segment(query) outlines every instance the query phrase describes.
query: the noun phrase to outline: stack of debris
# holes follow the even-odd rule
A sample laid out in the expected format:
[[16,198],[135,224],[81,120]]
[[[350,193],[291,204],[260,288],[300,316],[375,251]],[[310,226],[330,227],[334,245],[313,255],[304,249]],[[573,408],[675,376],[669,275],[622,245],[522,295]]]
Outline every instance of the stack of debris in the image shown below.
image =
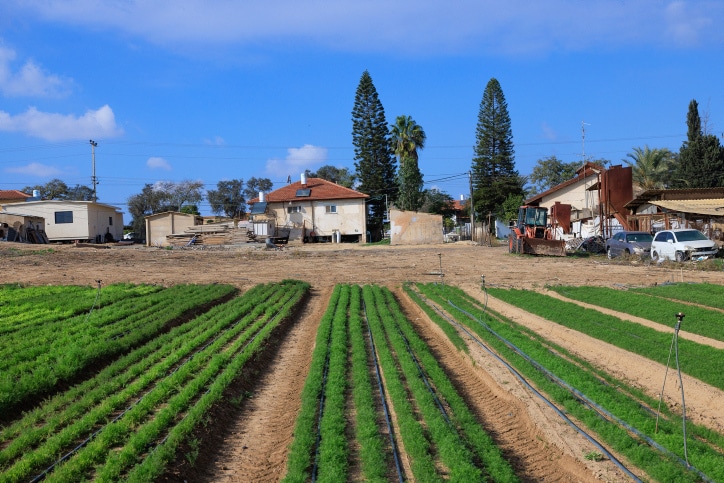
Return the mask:
[[189,227],[182,233],[167,235],[166,240],[169,245],[179,247],[197,245],[203,245],[207,246],[218,245],[230,245],[241,244],[256,241],[253,232],[245,226],[240,226],[236,227],[223,224],[216,224],[212,225],[199,225]]

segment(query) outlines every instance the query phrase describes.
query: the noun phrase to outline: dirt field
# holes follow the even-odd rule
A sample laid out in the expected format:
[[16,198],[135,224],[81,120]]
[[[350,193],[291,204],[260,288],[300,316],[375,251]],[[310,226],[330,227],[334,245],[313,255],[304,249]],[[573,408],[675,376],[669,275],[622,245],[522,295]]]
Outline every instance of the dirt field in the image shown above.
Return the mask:
[[[724,283],[724,273],[668,268],[642,263],[613,263],[601,257],[538,258],[510,256],[505,247],[482,247],[461,243],[419,247],[374,247],[326,244],[290,247],[280,251],[267,251],[256,245],[225,249],[164,249],[129,246],[104,249],[3,243],[0,247],[3,283],[96,285],[120,282],[170,284],[183,283],[230,283],[244,290],[255,284],[291,278],[309,281],[313,288],[309,303],[253,386],[247,389],[253,396],[225,417],[223,428],[204,449],[207,456],[191,469],[181,461],[174,472],[167,475],[167,480],[210,481],[277,481],[284,475],[286,448],[292,439],[293,426],[314,343],[315,331],[335,283],[384,284],[393,289],[407,312],[482,421],[526,481],[627,481],[626,477],[609,461],[595,462],[584,459],[584,455],[596,449],[532,395],[495,360],[470,344],[472,359],[457,352],[437,328],[398,290],[403,281],[439,281],[441,268],[446,283],[458,286],[482,300],[481,274],[488,286],[509,286],[541,290],[551,284],[620,286],[646,286],[671,281]],[[586,337],[491,299],[489,307],[538,331],[555,342],[656,397],[661,389],[664,367]],[[724,432],[724,393],[689,378],[684,380],[689,419]],[[666,402],[675,406],[681,398],[672,370],[664,393]],[[696,340],[718,347],[716,341]]]

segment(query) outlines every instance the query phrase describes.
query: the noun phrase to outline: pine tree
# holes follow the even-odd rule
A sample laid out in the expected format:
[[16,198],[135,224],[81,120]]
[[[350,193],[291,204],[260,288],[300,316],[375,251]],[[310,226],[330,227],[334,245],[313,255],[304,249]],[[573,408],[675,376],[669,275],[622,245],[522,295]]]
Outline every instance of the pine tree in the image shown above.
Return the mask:
[[679,163],[674,183],[677,188],[704,188],[724,186],[724,149],[715,135],[702,133],[701,120],[698,110],[698,104],[696,100],[691,100],[687,116],[687,139],[681,146],[679,156]]
[[388,141],[388,129],[383,108],[369,73],[365,71],[362,75],[356,92],[354,106],[352,112],[352,140],[355,150],[355,161],[356,175],[359,182],[357,190],[370,195],[368,227],[375,241],[382,233],[386,196],[388,203],[394,201],[397,191],[395,182],[396,166]]
[[503,204],[509,195],[523,195],[523,182],[515,168],[511,124],[504,95],[498,81],[493,77],[485,88],[479,111],[472,167],[473,194],[475,202],[474,207],[476,213],[484,218],[490,213],[500,216]]

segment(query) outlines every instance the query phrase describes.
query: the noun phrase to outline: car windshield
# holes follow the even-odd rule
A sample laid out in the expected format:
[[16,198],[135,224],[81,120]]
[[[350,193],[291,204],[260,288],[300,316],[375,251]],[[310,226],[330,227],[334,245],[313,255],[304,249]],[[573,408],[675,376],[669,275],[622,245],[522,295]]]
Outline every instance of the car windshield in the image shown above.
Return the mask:
[[676,237],[678,241],[682,242],[689,241],[694,241],[707,240],[709,239],[698,230],[686,230],[684,231],[676,232]]
[[634,234],[629,234],[625,237],[627,242],[650,243],[653,238],[651,234],[645,233],[638,233]]

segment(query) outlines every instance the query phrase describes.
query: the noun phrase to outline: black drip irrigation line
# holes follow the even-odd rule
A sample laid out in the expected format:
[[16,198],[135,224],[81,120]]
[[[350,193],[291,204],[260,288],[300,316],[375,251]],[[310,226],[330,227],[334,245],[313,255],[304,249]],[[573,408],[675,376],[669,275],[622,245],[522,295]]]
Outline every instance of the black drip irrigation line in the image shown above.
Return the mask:
[[516,353],[522,357],[553,382],[566,390],[576,398],[577,400],[596,412],[601,417],[609,422],[613,422],[643,440],[653,448],[663,454],[675,460],[679,463],[695,473],[707,482],[714,482],[708,476],[684,460],[674,453],[665,448],[646,435],[611,413],[581,392],[570,385],[558,377],[529,356],[512,343],[497,333],[488,325],[470,313],[456,306],[452,301],[448,300],[449,304],[469,317],[477,322]]
[[406,345],[407,350],[409,354],[416,366],[420,377],[424,383],[434,400],[447,424],[452,426],[452,424],[445,408],[434,389],[431,385],[428,378],[416,357],[410,345],[408,340],[398,326],[398,331]]
[[389,411],[383,382],[381,376],[381,372],[377,356],[374,340],[371,329],[368,322],[366,304],[362,301],[364,316],[371,348],[371,352],[375,369],[377,383],[380,394],[380,398],[390,441],[394,461],[398,477],[400,483],[404,482],[404,478],[401,465],[399,454]]
[[[631,478],[638,483],[643,482],[627,468],[611,453],[590,435],[578,426],[547,398],[533,387],[521,374],[506,361],[499,356],[486,345],[464,326],[451,319],[444,314],[441,309],[426,301],[431,306],[444,318],[452,325],[464,331],[471,339],[502,364],[527,388],[553,410],[567,423],[575,430],[595,446],[613,462],[618,467]],[[453,303],[448,301],[451,305]]]
[[[237,355],[243,353],[256,339],[261,331],[275,320],[281,312],[284,307],[281,307],[269,320],[265,326],[261,327],[245,345],[237,351]],[[158,444],[156,444],[150,453],[154,452],[165,443],[170,435],[170,430],[167,434]],[[212,389],[208,386],[207,389],[197,400],[209,393]],[[185,420],[189,413],[188,410],[185,415],[176,424],[176,426]],[[229,330],[238,325],[241,321],[237,321]],[[212,344],[212,342],[205,345],[204,349]],[[211,385],[215,381],[211,381],[207,386]],[[217,338],[213,340],[219,339]]]
[[[201,348],[195,351],[194,353],[187,357],[185,361],[178,365],[170,372],[166,376],[163,380],[157,381],[153,388],[147,391],[132,404],[127,407],[113,419],[95,431],[89,436],[75,447],[31,480],[30,483],[36,483],[43,480],[57,466],[68,459],[81,449],[91,442],[99,433],[122,418],[126,413],[135,407],[149,394],[154,390],[167,378],[175,374],[178,370],[191,361],[194,357],[214,343],[222,335],[220,334]],[[282,309],[280,308],[277,312],[264,327],[259,328],[254,336],[237,352],[243,352],[256,338],[262,329],[278,316]],[[227,329],[227,331],[232,329],[238,325],[241,321],[237,321],[231,328]]]
[[[330,346],[333,329],[333,327],[330,327],[330,331],[327,339],[326,346],[325,365],[324,365],[322,385],[320,391],[318,416],[317,421],[317,431],[315,443],[315,449],[314,460],[311,477],[311,481],[314,483],[316,481],[319,461],[319,456],[321,440],[321,423],[323,415],[325,402],[325,392],[327,380],[331,350]],[[333,324],[334,320],[330,323]]]

